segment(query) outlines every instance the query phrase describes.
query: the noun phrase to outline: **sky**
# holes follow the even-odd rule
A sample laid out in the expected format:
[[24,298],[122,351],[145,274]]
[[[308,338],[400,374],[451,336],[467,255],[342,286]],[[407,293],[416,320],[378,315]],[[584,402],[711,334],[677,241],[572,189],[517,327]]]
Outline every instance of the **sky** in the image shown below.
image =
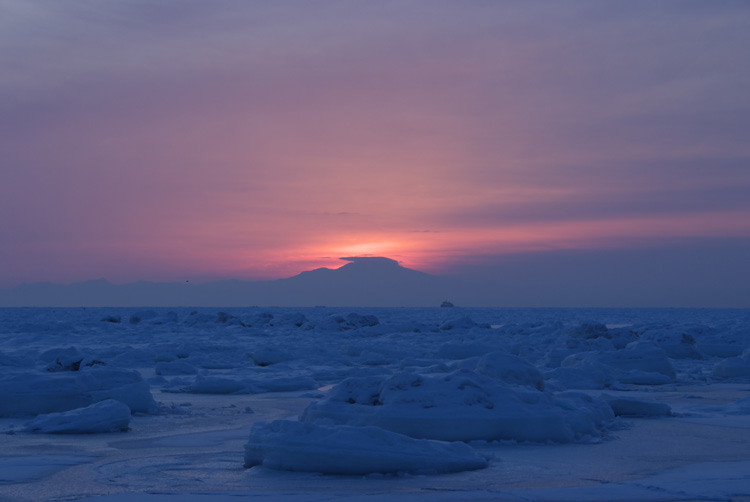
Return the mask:
[[342,256],[388,256],[411,268],[437,274],[500,277],[515,263],[537,263],[524,269],[533,283],[561,280],[569,265],[543,271],[571,256],[587,256],[576,270],[597,278],[606,269],[614,282],[675,262],[686,263],[667,284],[651,284],[666,295],[729,281],[736,290],[750,274],[750,195],[750,5],[745,1],[574,0],[564,2],[403,0],[111,1],[0,0],[0,288],[41,281],[65,283],[104,277],[114,282],[281,278],[317,267],[340,267]]

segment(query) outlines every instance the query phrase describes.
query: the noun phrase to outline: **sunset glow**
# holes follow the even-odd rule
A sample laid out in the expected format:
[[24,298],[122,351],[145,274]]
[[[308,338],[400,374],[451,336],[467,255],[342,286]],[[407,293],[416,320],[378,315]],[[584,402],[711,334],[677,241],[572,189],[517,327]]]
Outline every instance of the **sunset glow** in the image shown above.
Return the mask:
[[118,1],[104,4],[7,1],[0,22],[0,143],[3,153],[0,197],[2,244],[1,288],[36,281],[69,282],[105,277],[115,282],[282,278],[317,267],[342,267],[341,256],[388,256],[411,268],[448,275],[461,264],[532,252],[656,248],[674,240],[750,239],[749,71],[736,63],[745,57],[750,12],[729,2],[708,10],[638,1],[626,9],[618,2],[529,4],[510,2],[336,2],[164,3],[159,7]]

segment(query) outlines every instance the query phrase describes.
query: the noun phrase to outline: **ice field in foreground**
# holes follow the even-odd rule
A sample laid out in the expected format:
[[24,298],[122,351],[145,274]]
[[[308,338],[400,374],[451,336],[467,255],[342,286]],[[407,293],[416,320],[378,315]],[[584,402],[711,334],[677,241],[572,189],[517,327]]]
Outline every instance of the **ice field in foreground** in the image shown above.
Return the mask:
[[352,309],[320,308],[174,309],[0,309],[0,500],[198,501],[239,499],[304,501],[475,500],[742,500],[750,498],[750,311],[671,309]]

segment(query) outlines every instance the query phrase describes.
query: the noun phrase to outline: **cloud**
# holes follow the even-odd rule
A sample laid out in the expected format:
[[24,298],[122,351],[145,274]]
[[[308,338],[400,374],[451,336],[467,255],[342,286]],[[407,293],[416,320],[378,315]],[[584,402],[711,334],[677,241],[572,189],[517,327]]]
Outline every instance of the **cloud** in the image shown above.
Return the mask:
[[407,266],[448,267],[473,254],[529,249],[630,245],[664,235],[738,235],[746,231],[750,182],[748,175],[750,112],[746,99],[750,70],[744,64],[750,14],[743,2],[703,3],[603,2],[548,3],[476,1],[469,10],[450,1],[281,2],[111,2],[92,10],[87,2],[5,2],[0,29],[0,138],[5,178],[0,187],[0,212],[13,216],[0,222],[7,265],[0,269],[0,283],[71,275],[71,280],[102,276],[137,279],[178,276],[194,270],[214,276],[288,275],[312,265],[331,265],[330,258],[365,251],[402,257]]

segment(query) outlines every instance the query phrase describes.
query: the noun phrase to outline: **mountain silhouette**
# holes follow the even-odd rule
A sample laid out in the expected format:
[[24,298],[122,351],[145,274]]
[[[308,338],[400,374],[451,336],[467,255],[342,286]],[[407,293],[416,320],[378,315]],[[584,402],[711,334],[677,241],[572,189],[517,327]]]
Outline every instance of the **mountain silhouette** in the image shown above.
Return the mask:
[[321,268],[303,272],[290,278],[267,281],[226,280],[200,284],[188,283],[157,283],[144,281],[116,286],[104,279],[61,285],[48,283],[26,284],[7,290],[0,290],[0,306],[11,307],[27,306],[34,307],[117,307],[202,306],[215,307],[270,306],[381,306],[385,307],[406,306],[439,306],[451,289],[448,279],[403,267],[395,260],[384,257],[343,257],[347,264],[337,269]]
[[424,306],[439,305],[442,299],[440,291],[447,279],[403,267],[397,261],[384,257],[346,257],[341,259],[350,262],[338,269],[321,268],[304,272],[291,278],[275,281],[272,290],[277,289],[280,298],[301,305],[309,305],[311,300],[313,305],[384,306]]

